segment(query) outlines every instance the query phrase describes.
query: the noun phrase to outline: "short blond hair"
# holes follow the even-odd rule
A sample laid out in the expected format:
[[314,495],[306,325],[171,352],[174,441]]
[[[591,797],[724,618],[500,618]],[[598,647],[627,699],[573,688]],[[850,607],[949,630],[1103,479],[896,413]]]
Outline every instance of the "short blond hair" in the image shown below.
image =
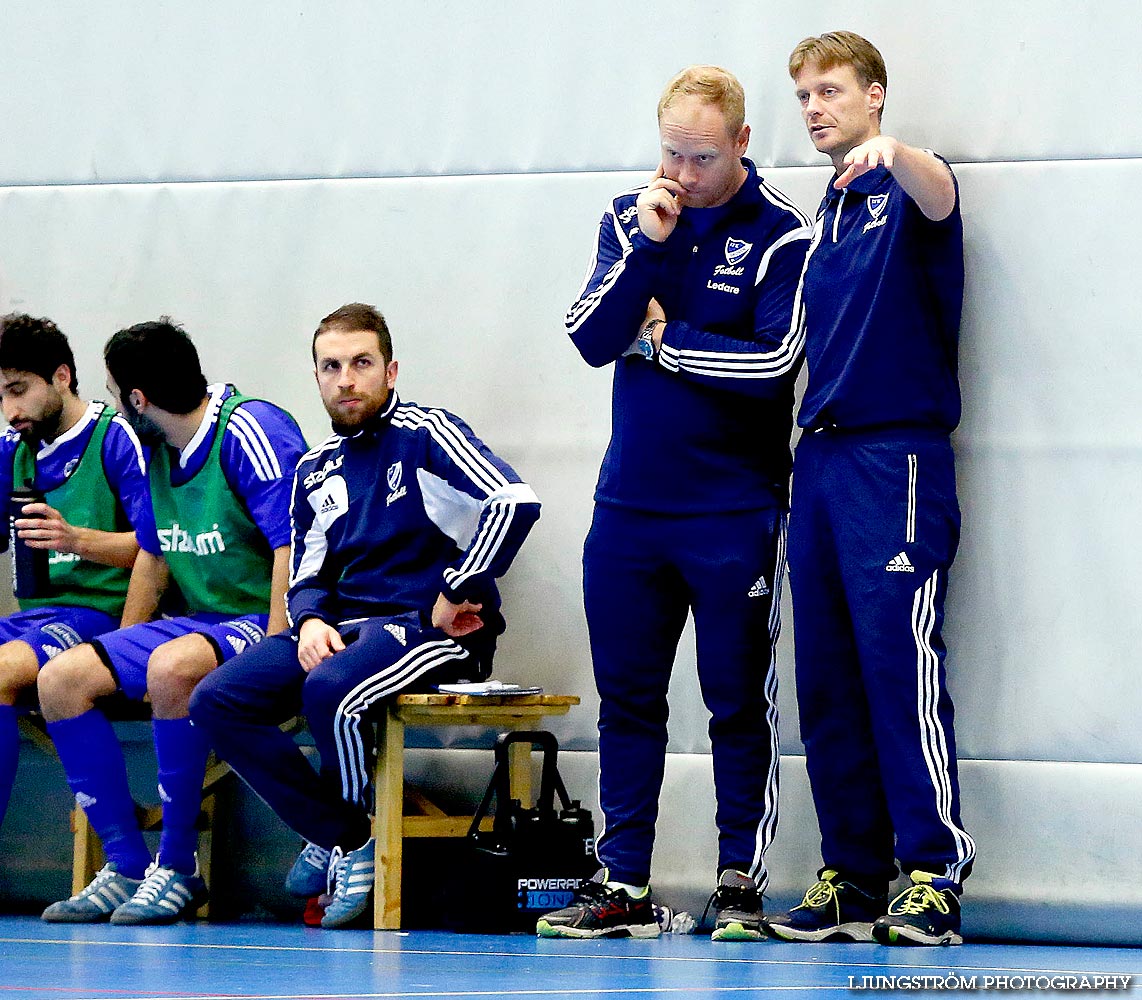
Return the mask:
[[681,70],[666,86],[658,102],[657,115],[660,124],[664,113],[678,97],[694,95],[715,106],[723,113],[729,135],[734,139],[740,133],[745,121],[745,98],[743,86],[734,75],[721,67],[709,65],[694,65]]
[[[794,49],[789,58],[788,68],[790,76],[795,80],[805,67],[811,64],[822,70],[828,70],[838,66],[851,65],[862,87],[867,88],[874,83],[880,83],[886,94],[887,88],[887,72],[882,55],[872,43],[858,34],[848,31],[836,31],[804,39]],[[883,100],[878,113],[878,121],[883,112]]]

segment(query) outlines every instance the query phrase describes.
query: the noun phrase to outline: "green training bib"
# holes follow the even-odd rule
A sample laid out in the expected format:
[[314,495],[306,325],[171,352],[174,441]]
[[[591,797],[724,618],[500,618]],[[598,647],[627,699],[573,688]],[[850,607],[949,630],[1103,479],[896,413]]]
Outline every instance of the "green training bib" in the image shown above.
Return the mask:
[[[102,410],[77,465],[58,487],[45,493],[47,503],[58,510],[68,522],[75,525],[108,532],[130,532],[131,527],[121,503],[108,482],[103,463],[103,443],[116,410],[104,403]],[[75,606],[96,609],[117,618],[121,615],[131,570],[105,565],[84,559],[73,553],[49,551],[50,595],[41,598],[21,599],[17,602],[22,610],[46,606]],[[22,440],[13,455],[13,480],[16,485],[35,481],[35,452]]]
[[273,551],[228,481],[221,466],[221,446],[228,421],[238,405],[249,400],[235,391],[221,406],[210,452],[201,469],[187,482],[176,487],[171,485],[170,447],[157,447],[151,461],[150,476],[152,501],[162,554],[192,613],[217,613],[230,615],[265,614],[269,612]]

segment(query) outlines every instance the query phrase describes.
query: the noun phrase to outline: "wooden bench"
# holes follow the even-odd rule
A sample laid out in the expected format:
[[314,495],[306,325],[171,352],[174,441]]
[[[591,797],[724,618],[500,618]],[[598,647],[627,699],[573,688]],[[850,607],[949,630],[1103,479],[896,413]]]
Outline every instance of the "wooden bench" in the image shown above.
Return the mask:
[[[564,715],[581,701],[577,696],[555,695],[513,695],[479,696],[447,694],[409,694],[397,696],[378,720],[377,756],[374,791],[376,806],[373,829],[376,845],[374,900],[374,928],[397,929],[401,926],[401,868],[404,837],[464,837],[474,816],[450,816],[416,790],[404,788],[405,727],[456,726],[481,726],[502,732],[535,729],[542,718]],[[522,744],[509,748],[512,795],[528,805],[531,801],[530,747]]]

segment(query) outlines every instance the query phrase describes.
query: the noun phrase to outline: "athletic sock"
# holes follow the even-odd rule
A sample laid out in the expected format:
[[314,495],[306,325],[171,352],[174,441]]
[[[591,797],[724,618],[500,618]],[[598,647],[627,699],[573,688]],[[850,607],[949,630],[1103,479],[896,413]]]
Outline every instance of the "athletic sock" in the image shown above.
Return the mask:
[[0,704],[0,824],[2,824],[8,806],[17,768],[19,751],[19,736],[15,706]]
[[55,745],[77,803],[83,808],[92,827],[100,838],[108,861],[114,863],[118,871],[129,878],[142,879],[151,859],[136,818],[134,802],[129,789],[125,763],[119,743],[110,722],[98,709],[92,709],[76,717],[47,723],[47,729]]
[[153,719],[155,749],[158,765],[159,794],[162,802],[163,827],[160,839],[159,854],[162,865],[184,874],[193,874],[197,868],[195,854],[198,839],[197,820],[200,813],[203,781],[209,749],[202,732],[191,724],[190,717],[176,719]]
[[606,881],[607,887],[614,889],[623,889],[631,899],[640,899],[644,897],[649,890],[649,886],[635,886],[630,884],[613,881]]

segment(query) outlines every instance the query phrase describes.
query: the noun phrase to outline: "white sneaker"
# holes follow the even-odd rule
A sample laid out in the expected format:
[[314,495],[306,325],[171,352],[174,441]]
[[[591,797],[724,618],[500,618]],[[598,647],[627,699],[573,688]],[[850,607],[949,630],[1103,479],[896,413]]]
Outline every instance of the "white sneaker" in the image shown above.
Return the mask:
[[152,925],[171,924],[184,917],[193,917],[195,912],[207,899],[209,894],[205,883],[196,870],[190,875],[177,872],[172,868],[162,867],[157,857],[133,896],[115,909],[110,918],[110,923],[118,925]]
[[69,899],[51,904],[42,912],[42,920],[49,922],[97,923],[109,920],[114,910],[132,897],[141,884],[141,880],[129,878],[119,873],[114,863],[107,863],[95,876],[89,885]]
[[375,858],[375,841],[371,838],[360,848],[342,855],[340,848],[335,847],[331,853],[330,866],[330,878],[332,882],[332,897],[326,907],[320,926],[327,928],[337,928],[349,923],[365,911],[374,885]]

